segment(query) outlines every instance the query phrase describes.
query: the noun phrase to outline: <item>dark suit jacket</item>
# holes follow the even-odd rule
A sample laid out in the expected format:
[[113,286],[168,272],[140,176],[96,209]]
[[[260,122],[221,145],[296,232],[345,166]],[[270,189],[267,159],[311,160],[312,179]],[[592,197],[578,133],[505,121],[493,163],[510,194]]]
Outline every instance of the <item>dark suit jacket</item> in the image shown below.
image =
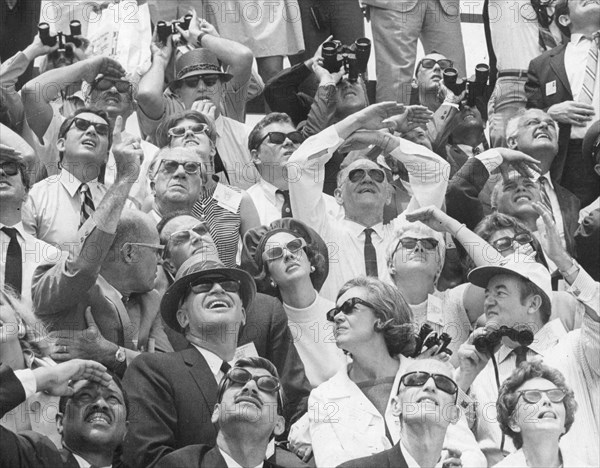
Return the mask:
[[[79,468],[79,464],[70,451],[57,449],[53,442],[44,435],[31,431],[25,431],[17,434],[0,425],[0,465],[7,468],[12,467],[25,468],[29,467],[42,468],[55,468],[59,467],[72,468]],[[10,367],[3,364],[0,367],[0,417],[2,417],[9,411],[25,401],[25,392],[23,386]]]
[[[546,111],[553,105],[569,100],[574,100],[564,64],[566,43],[547,51],[531,61],[529,66],[528,77],[525,88],[528,99],[527,108],[538,108]],[[559,151],[552,164],[551,173],[552,179],[560,182],[566,161],[571,130],[571,125],[559,124]],[[556,92],[546,95],[546,84],[556,81]]]
[[[206,445],[191,445],[171,453],[165,457],[157,464],[157,468],[227,468],[226,462],[217,447],[213,447]],[[280,466],[265,460],[263,464],[263,468],[277,468]]]
[[348,461],[340,465],[338,468],[408,468],[408,466],[398,444],[395,444],[392,448],[370,456]]
[[[470,158],[449,182],[446,195],[446,208],[449,215],[463,223],[471,230],[484,218],[483,207],[478,197],[489,177],[489,173],[483,164],[476,158]],[[571,255],[576,256],[574,235],[578,225],[577,219],[580,207],[580,203],[577,197],[553,180],[554,189],[560,206],[563,219],[563,226],[567,249]]]

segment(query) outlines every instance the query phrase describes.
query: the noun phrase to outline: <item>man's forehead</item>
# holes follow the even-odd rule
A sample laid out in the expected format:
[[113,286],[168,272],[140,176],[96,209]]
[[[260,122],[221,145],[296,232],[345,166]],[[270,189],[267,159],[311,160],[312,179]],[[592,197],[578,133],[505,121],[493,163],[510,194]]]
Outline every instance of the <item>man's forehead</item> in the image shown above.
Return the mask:
[[441,374],[453,379],[453,370],[452,366],[448,363],[443,362],[436,359],[423,359],[421,360],[417,360],[410,364],[407,369],[405,373],[412,372],[425,372]]
[[196,218],[190,215],[182,215],[174,218],[168,221],[163,228],[161,233],[164,238],[164,236],[168,237],[172,234],[178,231],[186,229],[192,229],[198,225],[203,223]]
[[85,390],[101,391],[103,390],[110,393],[116,393],[122,396],[122,392],[118,386],[115,381],[111,381],[108,386],[105,386],[96,382],[88,380],[78,380],[73,385],[73,389],[75,394]]
[[521,278],[515,275],[501,273],[491,277],[488,283],[487,289],[498,288],[502,287],[508,289],[512,286],[514,286],[521,281]]
[[519,121],[520,124],[524,124],[527,119],[536,118],[541,119],[539,120],[550,122],[554,122],[550,115],[540,109],[529,109],[524,112]]
[[263,368],[245,367],[241,367],[251,373],[254,376],[273,376],[269,371]]
[[431,53],[426,55],[422,58],[431,59],[439,60],[441,59],[445,59],[447,58],[443,55],[438,53]]
[[346,167],[347,171],[352,171],[350,170],[361,168],[365,169],[380,168],[378,164],[370,160],[365,158],[361,158],[353,162]]
[[273,122],[263,128],[263,134],[266,135],[267,133],[277,131],[287,133],[292,132],[296,130],[290,123],[286,122]]
[[105,119],[98,115],[94,113],[90,112],[83,112],[75,116],[75,118],[80,118],[96,123],[103,123],[107,124],[108,123]]

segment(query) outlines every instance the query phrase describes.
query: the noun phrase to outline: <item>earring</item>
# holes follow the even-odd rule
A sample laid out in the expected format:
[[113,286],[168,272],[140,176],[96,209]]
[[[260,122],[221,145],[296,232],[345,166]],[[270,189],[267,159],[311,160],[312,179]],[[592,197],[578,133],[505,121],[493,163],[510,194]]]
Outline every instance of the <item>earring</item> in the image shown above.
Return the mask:
[[390,267],[389,271],[392,276],[396,274],[396,270],[395,267]]
[[314,266],[311,265],[310,270],[311,273],[315,272],[315,270],[316,270]]
[[22,320],[19,319],[18,326],[18,338],[21,339],[25,338],[26,334],[26,329],[25,325]]
[[417,89],[418,87],[418,83],[416,78],[414,76],[411,81],[411,86],[413,89]]
[[271,279],[270,283],[273,288],[276,288],[277,286],[277,284],[272,280]]

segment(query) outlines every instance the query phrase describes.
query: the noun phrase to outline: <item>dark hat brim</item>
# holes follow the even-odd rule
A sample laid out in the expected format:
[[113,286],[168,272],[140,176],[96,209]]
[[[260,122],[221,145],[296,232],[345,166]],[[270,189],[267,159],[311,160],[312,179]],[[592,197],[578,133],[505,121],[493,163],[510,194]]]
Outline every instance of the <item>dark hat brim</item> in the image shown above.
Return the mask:
[[251,275],[245,271],[235,268],[216,268],[214,269],[194,272],[179,279],[172,284],[165,293],[160,304],[161,315],[165,323],[172,329],[180,333],[184,331],[177,319],[177,313],[181,299],[188,289],[189,285],[199,279],[204,278],[224,278],[239,281],[241,286],[240,291],[240,296],[244,309],[247,311],[253,300],[256,294],[256,285]]

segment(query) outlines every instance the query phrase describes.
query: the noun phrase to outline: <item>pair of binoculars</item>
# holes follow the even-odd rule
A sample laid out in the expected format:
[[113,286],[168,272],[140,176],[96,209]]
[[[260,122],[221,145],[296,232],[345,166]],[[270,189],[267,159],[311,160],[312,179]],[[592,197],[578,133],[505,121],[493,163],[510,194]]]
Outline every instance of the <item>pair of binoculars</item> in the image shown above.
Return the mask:
[[178,25],[181,29],[187,31],[189,28],[193,15],[189,14],[185,16],[183,21],[174,21],[169,24],[165,21],[158,21],[156,26],[157,30],[157,34],[158,38],[161,43],[166,44],[168,39],[170,35],[174,34],[178,34],[179,32],[176,26]]
[[429,324],[425,323],[421,326],[419,333],[416,336],[416,345],[414,353],[411,357],[416,357],[426,350],[436,345],[440,347],[436,353],[437,354],[444,352],[450,355],[453,354],[451,350],[447,349],[452,340],[452,338],[445,332],[438,335]]
[[518,343],[522,346],[530,346],[534,339],[534,333],[528,328],[524,328],[516,329],[505,326],[501,326],[498,330],[488,330],[474,339],[473,344],[478,351],[489,355],[493,354],[495,350],[500,344],[503,337],[507,337],[513,341]]
[[82,41],[74,36],[81,36],[81,23],[76,20],[70,21],[70,34],[66,34],[59,32],[54,36],[50,36],[50,27],[48,23],[43,22],[38,24],[38,33],[41,40],[44,45],[52,47],[58,43],[59,43],[59,49],[64,49],[67,43],[73,43],[77,48],[81,47]]
[[475,74],[468,79],[459,79],[457,69],[451,67],[447,68],[443,71],[443,77],[444,85],[453,92],[457,96],[466,90],[467,92],[466,98],[468,106],[472,107],[476,105],[476,99],[479,97],[485,97],[487,84],[488,84],[490,69],[488,65],[484,63],[481,63],[475,66]]
[[323,66],[329,73],[336,73],[343,66],[350,82],[356,82],[359,75],[364,75],[366,71],[371,51],[371,41],[367,38],[359,38],[351,46],[345,45],[336,40],[325,42],[322,47]]

